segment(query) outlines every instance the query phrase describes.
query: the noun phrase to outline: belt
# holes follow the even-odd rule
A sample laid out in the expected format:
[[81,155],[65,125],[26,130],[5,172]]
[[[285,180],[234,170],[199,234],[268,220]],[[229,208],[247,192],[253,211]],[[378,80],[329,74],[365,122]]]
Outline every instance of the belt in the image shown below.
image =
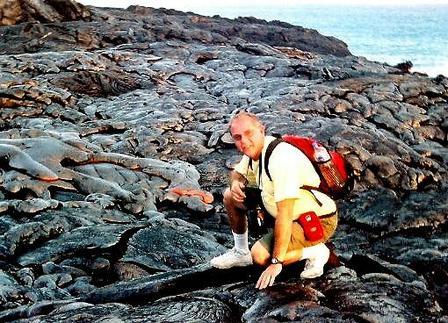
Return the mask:
[[336,215],[337,215],[338,212],[336,211],[333,212],[325,215],[317,216],[321,219],[323,219],[332,217]]
[[[275,220],[266,210],[265,212],[265,216],[264,221],[265,225],[269,228],[274,228]],[[320,216],[319,217],[318,215],[319,219],[323,219],[332,217],[338,214],[337,210],[336,212],[335,210],[334,212]],[[296,220],[293,220],[293,222],[298,222],[297,218]]]
[[[337,210],[336,212],[335,210],[334,212],[327,214],[319,216],[318,217],[319,219],[323,219],[332,217],[338,214]],[[298,219],[294,220],[293,221],[293,222],[297,222],[298,224]]]

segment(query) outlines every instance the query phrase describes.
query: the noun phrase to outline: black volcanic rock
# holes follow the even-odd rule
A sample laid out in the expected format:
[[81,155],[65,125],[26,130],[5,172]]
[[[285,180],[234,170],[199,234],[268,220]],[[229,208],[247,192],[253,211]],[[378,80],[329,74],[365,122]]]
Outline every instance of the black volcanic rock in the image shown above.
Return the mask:
[[[0,320],[49,321],[115,320],[304,321],[445,321],[447,316],[447,276],[448,79],[442,75],[434,79],[351,55],[343,42],[308,29],[277,21],[269,22],[251,17],[233,20],[137,6],[121,9],[85,7],[69,1],[21,2],[9,1],[1,10],[0,47]],[[308,282],[298,279],[304,263],[285,267],[275,286],[261,292],[253,288],[261,269],[254,267],[216,270],[207,261],[233,244],[222,202],[222,193],[227,184],[227,172],[240,157],[234,148],[226,126],[231,116],[242,109],[258,114],[272,134],[292,133],[315,137],[344,155],[355,175],[355,187],[340,203],[340,223],[332,242],[339,261],[328,263],[324,276]]]
[[72,0],[48,0],[44,1],[40,0],[35,1],[27,0],[9,0],[0,2],[0,26],[5,25],[12,25],[24,22],[41,22],[45,23],[52,22],[57,22],[81,20],[88,20],[91,15],[90,11],[84,6]]
[[[6,18],[5,26],[27,21],[37,21],[45,23],[72,21],[78,20],[72,24],[34,24],[30,23],[16,26],[3,33],[4,43],[14,43],[13,47],[5,48],[0,47],[0,52],[19,53],[47,50],[88,49],[96,49],[130,43],[143,43],[176,39],[188,42],[196,42],[212,44],[223,44],[227,43],[238,44],[242,42],[259,42],[274,46],[287,46],[323,54],[332,54],[336,56],[345,56],[350,55],[346,44],[336,38],[323,36],[314,30],[281,23],[269,23],[263,20],[252,18],[241,18],[233,20],[216,17],[208,17],[172,10],[147,8],[136,6],[130,6],[127,10],[103,9],[83,6],[71,0],[54,0],[50,2],[12,1],[7,3],[2,10],[6,13],[17,7],[15,15],[21,19]],[[21,44],[16,42],[20,40]]]

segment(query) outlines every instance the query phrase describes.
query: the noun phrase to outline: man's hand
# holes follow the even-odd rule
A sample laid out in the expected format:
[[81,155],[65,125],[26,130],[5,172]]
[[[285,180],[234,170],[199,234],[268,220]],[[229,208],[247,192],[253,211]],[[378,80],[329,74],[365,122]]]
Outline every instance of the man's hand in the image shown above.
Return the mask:
[[267,267],[263,272],[258,280],[256,284],[256,288],[260,289],[264,289],[268,286],[272,286],[274,282],[276,277],[279,275],[282,270],[283,265],[279,263],[277,264],[272,264]]
[[245,193],[244,192],[245,184],[240,181],[236,180],[234,180],[233,182],[232,180],[231,188],[232,198],[237,202],[243,203],[246,197]]

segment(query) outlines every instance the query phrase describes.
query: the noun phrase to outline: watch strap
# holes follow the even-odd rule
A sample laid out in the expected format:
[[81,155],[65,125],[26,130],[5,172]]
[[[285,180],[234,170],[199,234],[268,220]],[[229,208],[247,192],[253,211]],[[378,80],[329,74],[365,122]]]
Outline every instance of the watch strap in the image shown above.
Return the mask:
[[276,257],[272,257],[271,260],[271,264],[283,264],[283,261],[281,261],[277,258]]

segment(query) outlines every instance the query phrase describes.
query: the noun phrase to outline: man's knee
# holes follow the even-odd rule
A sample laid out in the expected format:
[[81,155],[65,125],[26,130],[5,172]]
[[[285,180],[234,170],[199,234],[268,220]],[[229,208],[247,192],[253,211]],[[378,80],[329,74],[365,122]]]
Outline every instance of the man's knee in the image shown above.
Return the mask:
[[268,265],[270,260],[271,256],[270,254],[260,242],[256,242],[252,248],[251,247],[251,252],[252,258],[254,263],[259,265],[264,266]]
[[226,188],[225,192],[224,190],[223,201],[224,205],[229,205],[234,203],[230,189],[231,188]]
[[235,201],[230,190],[230,188],[226,188],[223,195],[223,201],[224,205],[227,209],[232,208],[240,209],[242,210],[246,210],[246,206],[243,203]]

